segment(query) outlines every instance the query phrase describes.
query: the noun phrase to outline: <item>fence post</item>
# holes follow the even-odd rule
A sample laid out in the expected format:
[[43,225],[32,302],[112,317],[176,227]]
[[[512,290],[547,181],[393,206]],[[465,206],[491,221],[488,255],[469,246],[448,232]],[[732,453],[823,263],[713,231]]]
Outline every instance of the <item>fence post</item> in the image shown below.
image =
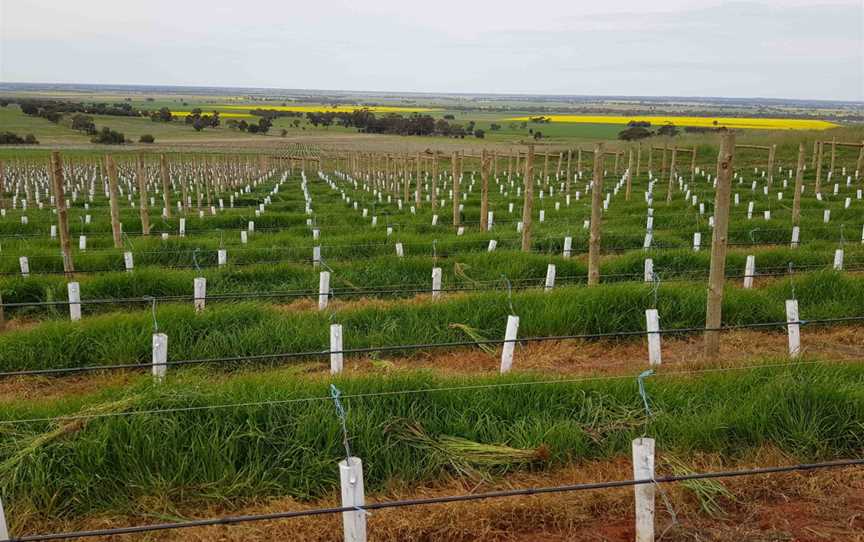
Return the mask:
[[194,290],[194,305],[196,312],[200,312],[204,310],[206,301],[206,278],[202,277],[194,278],[193,284]]
[[486,150],[483,150],[481,156],[481,196],[480,217],[481,223],[480,225],[481,231],[488,231],[490,224],[488,207],[489,209],[489,192],[488,188],[489,182],[489,176],[490,156],[488,155]]
[[[339,463],[342,507],[352,507],[363,506],[365,502],[362,461],[358,457],[349,457]],[[366,542],[366,512],[361,509],[342,512],[344,538],[345,542]]]
[[647,309],[645,313],[646,315],[646,327],[648,343],[649,357],[649,365],[653,366],[662,364],[661,337],[659,323],[659,317],[657,309]]
[[72,258],[71,245],[68,222],[68,212],[64,192],[64,185],[63,166],[61,157],[59,151],[53,151],[51,155],[52,173],[52,177],[55,199],[55,206],[57,211],[61,248],[63,257],[64,273],[70,273],[74,272],[74,266]]
[[505,335],[505,341],[503,345],[502,351],[500,371],[502,374],[510,371],[512,367],[514,350],[518,333],[519,321],[519,317],[514,315],[509,315],[508,317]]
[[728,132],[721,135],[721,147],[718,165],[719,175],[717,179],[714,214],[715,220],[712,238],[712,243],[705,327],[709,329],[704,334],[705,355],[711,359],[719,354],[720,344],[720,332],[715,329],[720,327],[722,322],[722,304],[725,279],[726,256],[729,219],[729,210],[735,139],[734,133]]
[[792,211],[792,224],[793,228],[800,226],[800,204],[803,182],[805,154],[805,147],[803,142],[799,144],[798,158],[797,162],[795,182]]
[[71,321],[79,321],[81,318],[80,291],[80,286],[78,282],[69,282],[67,286],[70,317]]
[[603,151],[603,143],[597,143],[594,147],[594,157],[593,180],[591,210],[589,244],[588,273],[587,286],[593,286],[599,284],[600,274],[599,269],[602,217],[603,181],[604,158]]
[[800,355],[800,329],[798,303],[796,299],[785,300],[787,323],[789,354],[790,358],[797,359]]
[[330,280],[330,275],[329,271],[322,271],[319,275],[319,290],[318,309],[323,310],[327,308],[329,302]]
[[[635,501],[635,518],[636,542],[654,542],[655,488],[655,483],[634,485]],[[639,438],[632,441],[633,475],[635,480],[653,480],[655,475],[654,463],[655,455],[655,440],[650,438]]]
[[533,196],[534,180],[533,169],[534,149],[533,145],[529,145],[525,168],[524,185],[522,222],[522,237],[521,248],[522,252],[530,252],[532,243],[531,238],[533,203]]
[[343,353],[342,328],[341,324],[332,324],[330,328],[330,352],[331,374],[341,373],[343,368]]
[[105,158],[109,187],[110,211],[114,248],[122,248],[118,187],[118,181],[116,165],[109,154]]
[[155,382],[159,383],[163,381],[167,371],[167,356],[168,338],[166,334],[162,333],[154,333],[152,337],[152,372]]

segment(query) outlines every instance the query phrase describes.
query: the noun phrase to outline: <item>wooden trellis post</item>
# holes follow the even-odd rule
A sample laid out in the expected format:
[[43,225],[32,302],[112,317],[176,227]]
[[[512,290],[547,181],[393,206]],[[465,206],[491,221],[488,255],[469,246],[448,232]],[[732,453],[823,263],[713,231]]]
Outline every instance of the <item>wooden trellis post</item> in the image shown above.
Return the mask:
[[533,190],[534,184],[533,171],[534,149],[533,145],[529,145],[526,160],[523,199],[522,226],[522,241],[521,248],[523,252],[530,252],[532,244],[531,236],[533,203]]
[[723,292],[725,281],[725,271],[731,185],[733,172],[734,142],[735,137],[733,132],[725,132],[721,137],[719,172],[715,197],[714,221],[706,316],[706,329],[704,337],[705,355],[711,359],[719,355],[720,339],[719,328],[722,322],[722,308]]
[[803,181],[805,154],[805,145],[802,141],[799,145],[798,158],[797,162],[795,182],[792,210],[792,226],[796,227],[800,226],[800,204]]
[[105,165],[107,173],[109,188],[110,210],[114,248],[122,248],[118,187],[118,177],[116,165],[111,156],[105,156]]
[[452,186],[453,202],[452,200],[453,224],[454,227],[458,227],[461,221],[460,218],[459,206],[460,198],[459,157],[458,152],[454,152],[452,156],[452,162],[451,167],[453,179]]
[[68,221],[68,213],[65,200],[64,187],[64,176],[62,159],[58,151],[52,151],[51,155],[52,173],[52,177],[58,221],[58,227],[63,259],[64,273],[74,273],[74,267],[71,250],[71,244]]
[[142,235],[149,235],[150,231],[150,226],[148,206],[147,185],[147,181],[142,156],[138,154],[137,161],[137,178],[139,190],[139,214],[142,226]]
[[590,225],[588,276],[587,286],[593,286],[599,284],[600,273],[599,268],[602,216],[603,184],[604,154],[603,143],[596,143],[594,147],[594,163],[593,174],[592,203]]
[[167,160],[164,154],[160,154],[160,171],[163,193],[163,200],[165,211],[165,218],[171,218],[172,216],[170,193],[171,193],[170,178],[168,169]]
[[489,201],[489,164],[490,160],[487,152],[483,149],[481,157],[481,196],[480,219],[480,226],[482,231],[488,231],[489,227],[488,217]]

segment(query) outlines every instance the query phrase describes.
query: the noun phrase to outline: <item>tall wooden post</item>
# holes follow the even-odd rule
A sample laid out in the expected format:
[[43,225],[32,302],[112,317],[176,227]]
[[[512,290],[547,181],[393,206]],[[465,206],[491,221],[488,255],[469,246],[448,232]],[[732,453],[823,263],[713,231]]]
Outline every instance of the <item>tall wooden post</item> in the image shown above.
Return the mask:
[[459,210],[460,192],[459,155],[458,152],[453,152],[451,167],[453,179],[452,184],[452,190],[453,198],[452,205],[453,223],[454,227],[458,227],[461,223]]
[[437,192],[438,170],[438,155],[437,151],[433,154],[432,161],[432,168],[431,191],[431,206],[433,210],[437,209]]
[[690,178],[691,184],[695,179],[695,171],[696,167],[695,165],[696,161],[697,147],[694,145],[691,152]]
[[600,274],[600,252],[602,217],[603,185],[604,155],[603,143],[596,143],[594,147],[594,156],[592,200],[590,227],[588,273],[588,286],[593,286],[599,284]]
[[860,177],[864,176],[864,141],[862,141],[858,157],[856,164],[856,168],[857,174]]
[[549,156],[548,147],[544,153],[543,177],[541,180],[541,185],[545,185],[548,181],[548,174]]
[[629,156],[627,174],[626,180],[625,201],[629,201],[631,196],[632,187],[632,183],[634,163],[634,154],[632,146],[629,149]]
[[636,167],[635,174],[638,179],[639,173],[640,175],[641,161],[641,143],[637,143],[636,163]]
[[5,175],[5,171],[4,164],[2,160],[0,160],[0,208],[5,209],[6,207],[6,201],[5,194],[6,190]]
[[667,158],[668,142],[664,142],[662,153],[661,164],[661,172],[660,170],[661,177],[666,174],[667,168]]
[[580,146],[578,149],[577,147],[577,173],[581,174],[582,168],[582,150]]
[[522,226],[523,224],[522,237],[522,243],[521,248],[523,252],[530,252],[532,247],[531,233],[533,217],[532,218],[533,208],[533,195],[534,179],[533,172],[534,146],[529,144],[525,167],[523,199]]
[[[676,177],[675,167],[677,148],[678,147],[674,146],[672,148],[670,168],[669,169],[669,179],[666,202],[669,203],[672,201],[672,194],[674,189],[675,175]],[[665,161],[666,150],[664,146],[664,154],[663,167],[665,170]]]
[[137,178],[139,190],[139,214],[142,226],[142,235],[149,235],[150,231],[150,226],[148,205],[147,182],[145,170],[142,156],[138,154],[137,161]]
[[490,161],[489,156],[485,150],[483,150],[481,156],[481,195],[480,218],[480,226],[482,231],[488,231],[489,227],[488,219],[489,199],[489,163]]
[[715,195],[714,214],[714,222],[707,301],[706,320],[706,329],[704,337],[705,355],[711,359],[719,355],[720,339],[719,329],[722,322],[722,304],[725,281],[725,272],[730,200],[733,169],[734,145],[735,136],[733,132],[727,131],[721,137],[721,158]]
[[106,155],[105,160],[105,167],[107,171],[107,175],[109,187],[110,211],[114,248],[122,248],[118,187],[118,177],[116,165],[111,156]]
[[831,144],[831,160],[829,172],[831,172],[832,176],[834,175],[836,158],[836,136],[833,136]]
[[420,153],[418,151],[416,158],[416,174],[415,197],[415,206],[418,210],[420,208],[422,200],[422,177],[421,173],[422,165],[422,158]]
[[172,218],[172,213],[170,195],[171,191],[170,178],[168,170],[167,161],[165,155],[161,153],[160,158],[160,170],[163,192],[163,199],[166,218]]
[[71,244],[68,221],[68,213],[65,200],[64,185],[64,177],[62,159],[58,151],[52,151],[51,156],[53,187],[58,220],[58,227],[62,253],[64,270],[65,273],[74,273],[74,267],[71,250]]
[[792,211],[792,227],[800,226],[800,204],[803,181],[805,156],[805,145],[802,141],[799,145],[799,149],[796,172]]
[[821,193],[821,172],[822,168],[823,146],[823,142],[819,141],[817,144],[817,149],[816,176],[814,188],[815,193]]
[[568,149],[567,154],[566,172],[565,187],[565,194],[570,194],[571,182],[572,175],[571,172],[572,153],[572,149]]
[[767,180],[767,184],[769,187],[773,185],[773,181],[774,167],[776,148],[776,144],[772,144],[769,149],[768,165]]

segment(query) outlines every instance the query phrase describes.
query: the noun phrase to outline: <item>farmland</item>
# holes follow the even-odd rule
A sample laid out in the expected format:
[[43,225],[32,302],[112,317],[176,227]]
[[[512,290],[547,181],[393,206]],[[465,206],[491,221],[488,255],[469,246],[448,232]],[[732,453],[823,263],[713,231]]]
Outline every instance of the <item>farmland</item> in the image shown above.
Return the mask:
[[[861,128],[854,125],[826,129],[697,133],[627,142],[614,140],[626,123],[536,123],[550,139],[534,143],[507,113],[467,112],[421,103],[378,106],[383,113],[408,110],[502,126],[483,139],[355,134],[348,127],[291,127],[286,116],[273,122],[296,131],[286,136],[240,134],[222,127],[197,132],[183,122],[97,116],[96,123],[156,136],[156,145],[97,146],[63,124],[25,115],[13,103],[0,110],[4,124],[57,145],[2,149],[0,240],[0,428],[0,493],[10,530],[16,537],[170,522],[160,540],[213,539],[219,527],[181,524],[186,520],[339,507],[340,462],[348,455],[362,459],[366,503],[628,479],[632,442],[649,436],[657,443],[656,477],[858,459],[863,452],[864,211]],[[540,531],[571,540],[579,531],[619,528],[632,537],[632,488],[579,492],[441,507],[373,511],[366,527],[374,539],[529,540]],[[786,500],[758,491],[758,480],[720,479],[669,484],[657,501],[656,532],[716,534],[716,540],[736,540],[743,507],[756,506],[775,519],[782,501],[800,509],[819,528],[849,540],[860,527],[860,468],[770,476]],[[218,531],[229,540],[264,540],[286,535],[327,541],[342,536],[341,514],[240,525]],[[242,113],[261,105],[164,100],[146,107]],[[768,520],[747,536],[805,536],[804,528]],[[832,513],[817,517],[813,503],[830,501]],[[722,244],[711,243],[717,227],[724,229]],[[615,521],[603,521],[602,508],[614,510]]]

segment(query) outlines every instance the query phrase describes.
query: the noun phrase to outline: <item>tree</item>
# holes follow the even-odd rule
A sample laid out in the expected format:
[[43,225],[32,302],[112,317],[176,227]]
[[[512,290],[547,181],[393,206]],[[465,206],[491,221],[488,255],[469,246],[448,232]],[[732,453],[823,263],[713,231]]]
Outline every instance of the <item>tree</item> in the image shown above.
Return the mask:
[[485,134],[484,130],[480,129],[476,129],[474,132],[474,136],[477,138],[481,138],[479,139],[485,138]]
[[145,135],[141,135],[139,139],[139,143],[151,144],[155,142],[155,138],[153,135],[149,134],[143,134]]
[[490,125],[490,130],[493,131],[497,131],[501,129],[501,125],[500,124],[492,123]]
[[151,113],[151,119],[155,122],[171,122],[173,119],[173,115],[168,107],[164,107]]
[[39,144],[35,137],[31,134],[27,135],[23,138],[12,132],[6,131],[4,132],[0,132],[0,145],[4,145],[9,144],[9,145],[20,144]]
[[660,135],[673,137],[678,135],[679,131],[674,125],[670,124],[665,125],[660,127],[657,132],[659,136]]
[[286,137],[288,133],[288,130],[283,128],[282,130],[281,128],[280,135],[282,137]]
[[535,131],[533,136],[535,140],[543,139],[542,138],[543,136],[541,131]]
[[103,127],[91,140],[91,142],[99,144],[123,144],[126,140],[124,134],[113,130],[108,127]]
[[90,116],[82,114],[76,114],[72,117],[71,126],[72,129],[84,132],[89,135],[95,135],[97,131],[95,124]]
[[652,136],[653,132],[643,127],[638,126],[634,126],[622,131],[618,133],[618,138],[625,141],[632,141],[646,138]]

